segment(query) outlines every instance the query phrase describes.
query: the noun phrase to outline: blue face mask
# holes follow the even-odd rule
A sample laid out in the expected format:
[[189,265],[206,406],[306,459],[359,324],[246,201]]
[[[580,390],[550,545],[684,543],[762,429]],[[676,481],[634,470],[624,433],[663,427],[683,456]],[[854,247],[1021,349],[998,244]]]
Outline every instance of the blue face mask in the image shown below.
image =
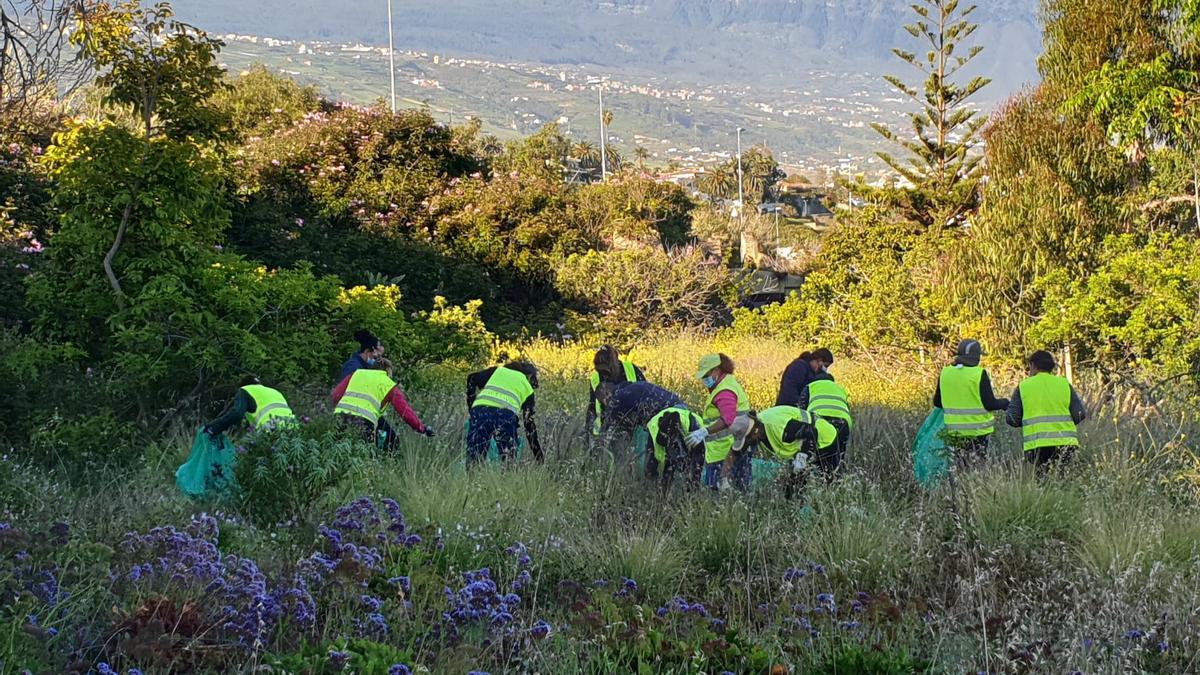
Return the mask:
[[366,363],[368,366],[372,366],[376,364],[377,360],[373,357],[370,357],[366,359]]
[[710,375],[701,379],[705,387],[709,389],[713,389],[717,384],[717,379]]

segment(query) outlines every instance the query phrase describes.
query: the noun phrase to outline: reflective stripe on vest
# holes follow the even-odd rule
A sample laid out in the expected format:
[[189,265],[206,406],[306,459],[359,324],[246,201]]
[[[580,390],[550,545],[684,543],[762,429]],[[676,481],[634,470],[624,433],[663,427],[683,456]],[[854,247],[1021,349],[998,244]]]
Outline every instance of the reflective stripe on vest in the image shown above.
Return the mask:
[[1048,373],[1039,373],[1021,382],[1018,388],[1020,394],[1023,414],[1022,427],[1024,450],[1031,451],[1044,447],[1069,446],[1079,446],[1079,441],[1077,428],[1070,414],[1071,388],[1068,380]]
[[381,416],[383,403],[396,385],[384,371],[364,369],[359,369],[351,375],[345,391],[335,408],[335,413],[356,416],[376,424]]
[[843,387],[833,380],[815,380],[808,385],[809,400],[807,410],[826,418],[836,418],[845,420],[849,426],[853,427],[853,421],[848,400],[848,395]]
[[511,411],[515,414],[519,414],[520,410],[533,393],[533,389],[527,377],[518,371],[502,367],[497,367],[484,387],[478,394],[471,407],[492,407]]
[[[630,383],[637,382],[637,377],[636,368],[631,360],[623,359],[619,359],[624,371],[626,382]],[[593,435],[599,435],[602,425],[602,404],[598,398],[594,402],[595,415],[595,419],[592,431]],[[590,377],[590,382],[592,393],[596,394],[600,385],[600,376],[598,372],[593,371]]]
[[[751,409],[748,395],[733,375],[726,375],[710,394],[705,408],[703,420],[706,426],[711,426],[722,418],[719,410],[715,404],[715,397],[723,391],[731,391],[737,398],[737,417],[748,415]],[[734,444],[734,438],[729,428],[708,437],[705,444],[705,461],[710,464],[723,461],[729,456]]]
[[261,385],[249,385],[241,388],[251,397],[255,404],[255,409],[253,413],[247,412],[245,419],[251,428],[257,430],[277,420],[294,420],[294,416],[284,396],[277,390]]
[[939,381],[946,430],[953,435],[972,437],[988,435],[994,431],[995,423],[992,413],[985,409],[980,394],[980,386],[984,371],[981,367],[965,367],[951,366],[943,369]]

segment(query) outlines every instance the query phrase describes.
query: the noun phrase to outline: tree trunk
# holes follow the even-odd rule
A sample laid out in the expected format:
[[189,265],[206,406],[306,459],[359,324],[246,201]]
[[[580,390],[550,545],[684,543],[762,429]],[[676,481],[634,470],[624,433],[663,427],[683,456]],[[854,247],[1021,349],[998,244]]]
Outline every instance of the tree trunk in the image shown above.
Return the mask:
[[103,264],[106,275],[115,294],[119,308],[125,309],[125,295],[111,264],[119,250],[131,218],[134,204],[139,187],[139,181],[134,180],[129,201],[124,209],[121,221],[113,243],[104,258]]

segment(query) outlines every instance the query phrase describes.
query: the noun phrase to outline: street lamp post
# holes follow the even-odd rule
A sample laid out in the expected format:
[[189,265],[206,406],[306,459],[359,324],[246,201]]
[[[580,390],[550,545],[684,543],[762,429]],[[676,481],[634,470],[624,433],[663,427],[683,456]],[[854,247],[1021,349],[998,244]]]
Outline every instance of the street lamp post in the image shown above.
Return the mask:
[[391,111],[393,115],[397,112],[395,78],[394,53],[394,48],[392,10],[392,0],[387,0],[387,19],[388,25],[389,59],[390,91]]
[[741,138],[741,134],[744,129],[739,127],[737,130],[737,165],[738,187],[738,198],[739,218],[744,219],[744,204],[743,181],[742,151]]
[[603,86],[603,81],[601,80],[598,86],[599,107],[600,127],[600,147],[602,175],[602,182],[606,182],[607,176],[606,145],[606,129],[604,121]]

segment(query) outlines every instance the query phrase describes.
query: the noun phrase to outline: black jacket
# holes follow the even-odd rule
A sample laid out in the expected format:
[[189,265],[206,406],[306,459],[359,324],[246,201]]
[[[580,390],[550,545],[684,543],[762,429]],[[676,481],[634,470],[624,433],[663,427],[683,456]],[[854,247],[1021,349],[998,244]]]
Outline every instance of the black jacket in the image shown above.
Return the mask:
[[780,406],[790,406],[804,408],[801,404],[801,398],[807,396],[808,384],[816,378],[818,374],[813,372],[807,360],[798,358],[786,367],[782,376],[780,388],[775,405]]

